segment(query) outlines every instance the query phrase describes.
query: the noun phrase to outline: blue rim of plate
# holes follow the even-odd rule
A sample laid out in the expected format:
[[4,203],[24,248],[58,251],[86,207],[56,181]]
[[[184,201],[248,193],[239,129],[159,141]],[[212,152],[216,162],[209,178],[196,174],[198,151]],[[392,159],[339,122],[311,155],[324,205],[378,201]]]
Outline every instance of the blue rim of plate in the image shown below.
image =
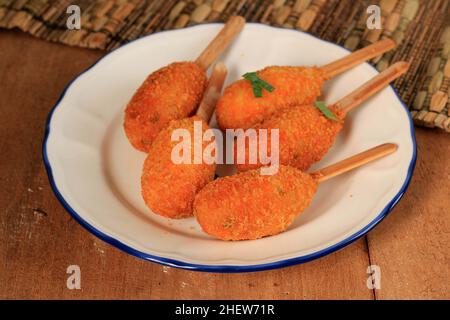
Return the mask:
[[[306,255],[273,262],[269,263],[243,266],[231,265],[208,265],[194,264],[172,259],[149,254],[135,249],[112,237],[95,228],[81,217],[70,205],[64,198],[57,187],[53,176],[51,164],[48,159],[46,147],[48,138],[50,134],[50,126],[53,113],[63,99],[67,91],[76,80],[113,52],[122,48],[134,42],[167,32],[181,32],[186,29],[201,28],[207,27],[213,25],[223,25],[218,23],[212,23],[193,26],[179,30],[168,30],[149,35],[133,40],[106,54],[74,78],[64,89],[61,95],[49,113],[46,121],[45,132],[42,146],[43,160],[51,187],[58,200],[65,209],[77,222],[94,235],[113,246],[127,253],[142,259],[153,262],[172,267],[196,271],[219,273],[231,273],[252,272],[276,269],[296,265],[314,260],[339,250],[359,239],[381,222],[390,212],[403,196],[411,180],[415,167],[417,155],[417,147],[413,123],[409,111],[393,87],[389,86],[400,102],[407,114],[410,125],[410,131],[413,147],[413,154],[408,169],[406,178],[402,186],[399,191],[374,220],[357,232],[338,243],[316,252]],[[274,27],[256,23],[248,23],[245,25],[255,25],[263,27],[277,29],[290,32],[299,32],[315,39],[341,48],[349,52],[349,50],[343,47],[328,41],[323,40],[307,33],[301,31]],[[374,67],[368,64],[373,69],[378,72]]]

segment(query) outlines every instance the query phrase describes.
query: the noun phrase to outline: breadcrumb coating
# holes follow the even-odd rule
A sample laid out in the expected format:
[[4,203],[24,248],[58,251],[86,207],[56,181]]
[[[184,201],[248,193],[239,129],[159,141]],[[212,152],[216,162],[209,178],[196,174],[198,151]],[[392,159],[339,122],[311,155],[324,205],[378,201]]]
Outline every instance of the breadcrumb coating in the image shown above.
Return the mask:
[[271,175],[260,175],[260,170],[254,170],[218,179],[208,184],[197,194],[194,204],[194,214],[203,230],[211,236],[224,240],[243,240],[256,239],[277,234],[286,230],[298,215],[308,207],[317,189],[319,183],[312,177],[290,166],[280,166],[278,173]]
[[216,109],[216,115],[218,124],[221,129],[235,129],[240,128],[245,129],[249,128],[276,113],[295,105],[309,104],[314,102],[321,93],[321,88],[325,79],[320,68],[295,67],[287,66],[271,66],[257,72],[258,77],[270,84],[275,88],[273,92],[263,91],[263,96],[259,98],[254,97],[252,86],[248,80],[242,79],[235,82],[226,88],[222,97],[218,102]]
[[[203,163],[199,164],[193,164],[194,151],[193,153],[194,121],[202,121],[202,126],[203,132],[209,128],[205,121],[196,115],[192,117],[179,120],[174,120],[169,123],[168,127],[160,132],[154,140],[144,164],[141,179],[141,194],[146,204],[154,213],[171,218],[178,219],[192,216],[193,212],[193,204],[196,193],[208,183],[214,179],[216,165]],[[171,156],[173,147],[179,143],[179,141],[171,141],[171,136],[174,129],[186,128],[191,134],[191,164],[175,164],[172,160]],[[203,142],[202,150],[210,143]]]
[[[308,169],[313,164],[321,160],[334,143],[336,137],[342,128],[344,115],[337,108],[328,107],[336,116],[339,121],[335,121],[327,118],[318,108],[312,105],[303,105],[294,107],[279,113],[265,120],[261,123],[254,126],[258,133],[258,129],[279,129],[279,163],[283,165],[289,165],[303,171]],[[244,164],[236,164],[238,171],[245,171],[261,167],[261,163],[249,164],[249,144],[246,139],[246,160]],[[267,150],[271,150],[270,130],[268,134]]]
[[149,75],[133,96],[126,108],[125,114],[124,127],[127,136],[131,144],[137,149],[144,152],[148,152],[152,142],[160,131],[172,120],[181,119],[190,116],[194,112],[202,97],[207,81],[205,73],[195,62],[177,62],[171,64],[156,71]]

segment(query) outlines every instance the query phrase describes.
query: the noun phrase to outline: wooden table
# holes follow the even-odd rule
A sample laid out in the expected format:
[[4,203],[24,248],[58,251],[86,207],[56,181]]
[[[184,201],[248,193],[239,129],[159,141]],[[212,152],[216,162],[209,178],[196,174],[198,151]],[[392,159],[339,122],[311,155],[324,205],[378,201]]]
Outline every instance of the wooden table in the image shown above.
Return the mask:
[[[41,144],[47,115],[69,81],[104,54],[103,52],[74,48],[42,41],[19,32],[1,30],[0,35],[0,144],[2,150],[0,165],[0,298],[72,298],[203,299],[337,299],[450,298],[450,135],[420,128],[416,129],[419,151],[415,173],[407,193],[390,215],[366,237],[335,253],[306,264],[271,271],[242,274],[215,274],[185,271],[147,262],[126,254],[94,237],[70,217],[56,199],[48,182],[41,156]],[[81,290],[69,290],[66,285],[67,275],[66,270],[69,265],[79,265],[81,269]],[[368,265],[378,265],[381,269],[381,289],[368,289],[366,282],[368,277],[367,270]]]

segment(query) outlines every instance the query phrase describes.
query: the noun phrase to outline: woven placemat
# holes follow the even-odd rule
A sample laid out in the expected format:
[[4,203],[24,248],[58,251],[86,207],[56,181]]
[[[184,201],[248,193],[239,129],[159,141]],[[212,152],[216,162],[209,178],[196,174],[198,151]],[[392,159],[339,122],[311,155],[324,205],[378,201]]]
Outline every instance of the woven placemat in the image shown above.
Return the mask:
[[[138,37],[163,30],[179,28],[201,23],[225,21],[231,15],[241,15],[251,22],[258,22],[280,27],[302,30],[321,38],[344,46],[352,50],[365,46],[384,37],[389,37],[395,40],[399,45],[395,51],[391,51],[371,62],[381,71],[398,60],[407,60],[411,62],[411,67],[406,75],[393,84],[404,101],[410,108],[412,117],[417,125],[429,127],[438,127],[450,133],[450,0],[250,0],[194,0],[190,1],[160,0],[102,0],[96,1],[78,0],[0,0],[0,27],[9,28],[17,28],[43,39],[78,46],[109,50]],[[382,29],[367,30],[366,25],[367,15],[366,10],[370,4],[380,5],[382,16]],[[68,30],[66,23],[68,16],[66,12],[67,6],[76,4],[81,8],[81,30]]]

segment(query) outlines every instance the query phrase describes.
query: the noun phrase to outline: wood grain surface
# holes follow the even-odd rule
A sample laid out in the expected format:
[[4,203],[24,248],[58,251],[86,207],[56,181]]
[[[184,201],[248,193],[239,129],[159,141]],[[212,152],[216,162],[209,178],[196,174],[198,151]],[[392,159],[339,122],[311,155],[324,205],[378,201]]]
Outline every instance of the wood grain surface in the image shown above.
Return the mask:
[[[104,52],[75,48],[42,41],[15,31],[0,31],[0,145],[1,149],[0,172],[0,298],[42,299],[46,298],[79,299],[131,298],[142,299],[273,299],[333,299],[450,298],[449,270],[450,226],[450,136],[434,131],[417,129],[419,156],[415,175],[405,196],[387,219],[366,237],[335,253],[306,264],[271,271],[241,274],[217,274],[193,272],[166,267],[135,258],[101,241],[84,229],[68,215],[53,195],[42,162],[41,147],[46,117],[64,88],[71,79],[102,56]],[[66,285],[67,275],[66,270],[69,265],[79,265],[81,269],[81,290],[69,290]],[[367,268],[371,263],[381,267],[381,290],[367,289]]]

